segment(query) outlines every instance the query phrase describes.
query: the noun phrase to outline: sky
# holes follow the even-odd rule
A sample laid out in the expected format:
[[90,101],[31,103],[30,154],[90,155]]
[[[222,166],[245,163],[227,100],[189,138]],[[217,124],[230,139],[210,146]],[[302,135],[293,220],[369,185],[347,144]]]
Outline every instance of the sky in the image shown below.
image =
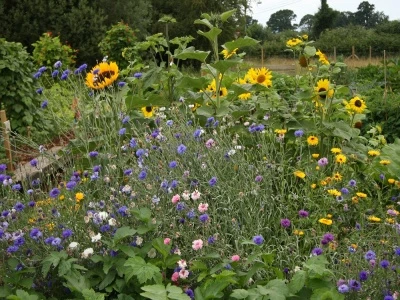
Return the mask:
[[[261,24],[265,26],[271,15],[279,10],[288,9],[292,10],[297,16],[297,18],[294,23],[299,23],[302,17],[307,14],[311,14],[314,15],[319,9],[321,2],[320,0],[254,0],[252,3],[252,13],[248,13]],[[389,20],[400,20],[400,9],[397,8],[399,0],[366,0],[371,4],[375,4],[375,11],[382,11],[385,15],[389,16]],[[356,12],[359,4],[365,0],[327,0],[327,4],[333,9],[340,11],[345,11]]]

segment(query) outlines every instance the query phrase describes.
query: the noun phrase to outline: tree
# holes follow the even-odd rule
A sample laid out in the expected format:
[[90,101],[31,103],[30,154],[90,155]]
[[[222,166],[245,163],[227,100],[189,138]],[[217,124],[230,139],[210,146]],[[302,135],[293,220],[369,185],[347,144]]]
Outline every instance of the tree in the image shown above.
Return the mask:
[[321,0],[321,6],[318,11],[315,15],[314,18],[314,22],[312,30],[312,34],[314,38],[319,38],[320,34],[325,30],[328,29],[333,28],[334,23],[337,16],[338,12],[329,7],[328,3],[327,5],[327,0]]
[[355,20],[357,25],[360,25],[365,27],[366,28],[372,28],[381,23],[388,21],[388,17],[381,12],[375,12],[375,5],[371,4],[367,1],[364,1],[359,4],[357,12],[355,14]]
[[347,11],[343,11],[345,12],[338,12],[337,17],[335,21],[333,26],[334,28],[341,27],[345,27],[349,25],[356,24],[355,19],[355,15],[353,12]]
[[313,26],[314,20],[314,16],[310,14],[306,14],[305,17],[304,15],[300,21],[299,26],[301,30],[305,31],[310,33]]
[[293,11],[288,9],[283,9],[285,10],[280,10],[270,16],[270,18],[267,23],[267,26],[274,32],[281,32],[287,30],[294,30],[295,26],[292,25],[292,21],[296,19],[297,16],[295,15]]

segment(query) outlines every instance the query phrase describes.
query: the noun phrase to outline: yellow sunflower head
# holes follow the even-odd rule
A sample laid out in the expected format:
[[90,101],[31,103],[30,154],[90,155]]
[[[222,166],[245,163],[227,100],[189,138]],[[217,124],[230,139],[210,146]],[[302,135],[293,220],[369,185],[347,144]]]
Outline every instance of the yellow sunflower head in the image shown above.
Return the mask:
[[328,65],[330,64],[328,58],[327,60],[327,56],[319,50],[316,53],[316,54],[319,58],[319,62],[324,65]]
[[333,97],[334,91],[331,87],[330,89],[330,83],[328,79],[321,79],[317,82],[317,86],[313,88],[315,89],[314,90],[317,95],[318,99],[323,100]]
[[236,48],[230,52],[229,51],[225,49],[221,51],[222,56],[223,54],[224,59],[228,59],[234,55],[235,55],[238,49],[239,48]]
[[293,38],[291,39],[286,42],[286,46],[292,48],[292,47],[296,47],[298,45],[302,43],[302,40],[298,38]]
[[119,74],[118,65],[114,62],[102,62],[97,65],[87,74],[86,79],[86,85],[93,89],[102,89],[110,85],[118,78]]
[[142,107],[141,110],[145,118],[151,118],[154,114],[155,111],[157,107],[151,106],[145,106],[147,107]]
[[[214,98],[216,97],[216,91],[217,87],[216,86],[216,82],[214,78],[210,84],[209,84],[205,90],[206,91],[211,93],[211,97]],[[220,87],[220,89],[219,93],[222,98],[228,94],[228,90],[224,87]]]
[[351,99],[346,107],[351,113],[360,114],[362,114],[367,107],[364,101],[359,97],[357,96]]
[[271,71],[270,71],[264,67],[259,69],[259,68],[253,69],[255,68],[250,68],[245,77],[245,80],[252,84],[258,84],[256,83],[263,85],[267,87],[271,87],[272,85],[272,80],[271,82],[272,76]]

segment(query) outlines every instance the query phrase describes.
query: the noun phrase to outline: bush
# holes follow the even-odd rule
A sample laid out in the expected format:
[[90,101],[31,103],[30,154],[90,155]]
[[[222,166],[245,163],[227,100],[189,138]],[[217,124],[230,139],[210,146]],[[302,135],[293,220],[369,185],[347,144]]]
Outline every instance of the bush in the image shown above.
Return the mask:
[[33,44],[34,48],[33,53],[33,59],[37,66],[48,66],[52,65],[55,61],[62,61],[65,66],[73,66],[75,62],[76,57],[75,52],[70,46],[62,44],[59,37],[52,37],[51,33],[48,32],[43,34],[39,40]]
[[1,108],[6,110],[7,116],[11,121],[11,128],[21,133],[25,132],[26,126],[32,125],[34,121],[33,115],[38,99],[35,93],[34,85],[32,76],[35,71],[32,60],[25,48],[20,43],[8,42],[4,39],[0,39],[0,100]]

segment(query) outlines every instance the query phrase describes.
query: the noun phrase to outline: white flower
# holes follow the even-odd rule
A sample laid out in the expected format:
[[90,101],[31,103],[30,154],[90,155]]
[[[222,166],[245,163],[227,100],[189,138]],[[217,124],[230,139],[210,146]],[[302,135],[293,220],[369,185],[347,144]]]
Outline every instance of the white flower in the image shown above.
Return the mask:
[[104,182],[107,183],[111,182],[110,181],[110,178],[107,176],[104,177]]
[[182,269],[187,267],[187,265],[186,260],[180,259],[182,260],[180,260],[177,262],[180,268],[182,268]]
[[136,243],[139,247],[143,242],[143,238],[139,237],[137,237],[136,239]]
[[117,223],[116,219],[112,218],[111,217],[108,221],[108,224],[111,226],[116,226],[117,224]]
[[247,126],[249,126],[250,123],[248,122],[246,122],[242,125]]
[[122,188],[122,192],[127,193],[127,194],[130,193],[132,189],[131,190],[131,186],[127,185],[126,185]]
[[233,150],[229,150],[227,154],[229,155],[227,156],[231,156],[235,154],[236,152],[236,151],[232,149]]
[[92,237],[91,240],[93,243],[100,241],[102,236],[101,235],[99,232],[98,234]]
[[294,271],[295,272],[297,272],[301,270],[301,267],[297,266],[295,266]]
[[109,214],[107,212],[103,211],[98,213],[98,217],[103,221],[104,221],[108,218]]
[[91,255],[92,255],[94,251],[93,248],[88,248],[86,249],[85,249],[81,255],[82,258],[87,258]]
[[74,250],[72,249],[76,249],[79,245],[79,243],[75,242],[71,242],[68,247],[68,248]]
[[190,198],[190,192],[186,190],[182,193],[182,198],[185,200],[189,200]]

